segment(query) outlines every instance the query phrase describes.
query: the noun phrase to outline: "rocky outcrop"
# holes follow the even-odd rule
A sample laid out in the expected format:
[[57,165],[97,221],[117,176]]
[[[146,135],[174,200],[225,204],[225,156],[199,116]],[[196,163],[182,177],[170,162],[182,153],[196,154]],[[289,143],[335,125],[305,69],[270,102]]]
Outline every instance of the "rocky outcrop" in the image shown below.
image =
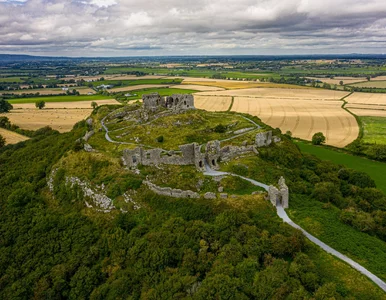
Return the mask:
[[204,198],[207,199],[215,199],[217,198],[215,193],[209,192],[208,192],[204,194]]
[[[76,177],[66,177],[65,180],[66,185],[70,186],[72,188],[76,185],[80,187],[85,197],[88,198],[90,202],[86,201],[86,205],[89,207],[95,207],[91,204],[93,204],[94,204],[98,211],[101,211],[106,213],[111,211],[111,210],[115,209],[115,207],[112,202],[112,199],[111,199],[104,194],[95,190],[91,188],[89,183],[83,181]],[[93,203],[89,204],[91,202]]]

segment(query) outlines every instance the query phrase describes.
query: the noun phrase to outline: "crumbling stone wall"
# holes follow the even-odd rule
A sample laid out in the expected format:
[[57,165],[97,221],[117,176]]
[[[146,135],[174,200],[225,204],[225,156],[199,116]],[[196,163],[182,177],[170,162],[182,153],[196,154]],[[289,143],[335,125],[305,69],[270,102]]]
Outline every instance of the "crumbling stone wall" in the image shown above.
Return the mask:
[[158,148],[146,150],[140,147],[133,149],[125,149],[123,152],[123,159],[126,166],[131,167],[135,167],[140,164],[145,165],[157,165],[161,164],[178,165],[197,165],[200,167],[204,167],[201,157],[202,156],[196,157],[196,153],[200,154],[200,147],[196,143],[183,145],[179,147],[181,152],[169,151],[168,152]]
[[253,153],[258,154],[258,152],[255,146],[254,145],[238,146],[229,146],[231,145],[221,148],[221,154],[220,156],[222,161],[229,161],[238,156],[253,152]]
[[279,185],[279,189],[281,196],[281,203],[284,209],[289,207],[289,191],[288,187],[285,182],[285,179],[282,177],[281,176],[278,183]]
[[213,141],[211,141],[207,143],[206,147],[205,158],[210,167],[214,169],[218,169],[219,168],[218,163],[219,158],[220,160],[221,155],[220,142],[217,140]]
[[206,162],[212,169],[219,169],[218,161],[229,161],[238,156],[250,153],[258,154],[257,147],[264,145],[266,146],[272,143],[272,131],[256,134],[256,145],[251,145],[243,144],[243,146],[232,146],[230,145],[220,148],[221,143],[217,140],[208,142],[205,148],[205,152],[201,152],[201,146],[196,143],[181,145],[179,152],[173,151],[166,151],[158,148],[154,149],[144,149],[140,147],[133,149],[125,149],[123,152],[123,160],[126,166],[131,167],[135,167],[140,164],[145,165],[157,165],[161,164],[176,165],[196,165],[197,170],[204,171]]
[[199,194],[190,190],[173,189],[169,187],[160,187],[154,184],[149,181],[142,182],[148,186],[150,190],[159,195],[167,196],[177,198],[200,198]]
[[169,109],[180,110],[194,109],[194,99],[193,95],[189,94],[174,94],[171,96],[169,96],[165,98],[165,107]]

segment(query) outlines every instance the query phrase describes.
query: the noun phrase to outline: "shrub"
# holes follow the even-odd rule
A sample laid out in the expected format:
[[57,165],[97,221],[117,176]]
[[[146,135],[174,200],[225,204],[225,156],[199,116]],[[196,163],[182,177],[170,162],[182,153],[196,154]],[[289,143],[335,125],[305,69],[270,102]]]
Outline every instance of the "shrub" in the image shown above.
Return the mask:
[[35,104],[36,108],[37,108],[41,109],[45,107],[45,102],[43,101],[37,101]]
[[0,99],[0,113],[5,113],[9,112],[9,110],[13,109],[13,106],[7,101],[3,99]]
[[312,138],[312,144],[316,145],[320,145],[324,143],[325,143],[326,139],[322,132],[317,132],[319,133],[315,133]]
[[223,124],[218,124],[214,129],[215,132],[218,133],[225,133],[226,129],[227,129],[226,126],[222,125]]
[[157,142],[162,143],[164,142],[164,137],[162,136],[160,136],[156,138]]

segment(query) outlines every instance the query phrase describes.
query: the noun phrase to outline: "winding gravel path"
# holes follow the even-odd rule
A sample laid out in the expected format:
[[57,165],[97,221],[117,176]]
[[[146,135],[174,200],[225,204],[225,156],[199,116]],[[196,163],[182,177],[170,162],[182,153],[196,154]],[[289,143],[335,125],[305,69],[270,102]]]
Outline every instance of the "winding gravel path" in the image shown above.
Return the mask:
[[[354,261],[345,255],[337,251],[324,243],[306,231],[298,225],[291,220],[287,214],[282,206],[276,206],[278,216],[286,223],[295,228],[303,232],[304,235],[312,242],[320,247],[328,253],[333,255],[338,258],[342,260],[361,273],[366,276],[379,286],[382,290],[386,292],[386,283],[378,277],[359,264]],[[210,168],[208,164],[205,164],[206,170],[203,175],[214,176],[220,176],[229,175],[239,177],[246,180],[255,185],[263,188],[268,191],[269,186],[263,183],[242,176],[227,172],[216,171]]]

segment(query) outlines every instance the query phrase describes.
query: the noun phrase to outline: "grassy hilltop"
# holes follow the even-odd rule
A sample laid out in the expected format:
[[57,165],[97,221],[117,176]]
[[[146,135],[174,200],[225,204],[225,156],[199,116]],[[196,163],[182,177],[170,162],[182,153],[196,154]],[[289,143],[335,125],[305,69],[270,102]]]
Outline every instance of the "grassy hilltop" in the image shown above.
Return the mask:
[[[247,182],[237,177],[214,178],[205,176],[193,166],[140,166],[137,173],[122,166],[122,150],[142,144],[174,151],[179,144],[191,142],[204,143],[212,139],[229,139],[236,131],[254,126],[239,114],[229,112],[211,113],[198,110],[164,117],[140,125],[123,117],[105,118],[112,139],[132,145],[110,143],[105,138],[105,132],[100,131],[102,119],[115,113],[133,111],[142,105],[138,103],[122,107],[100,106],[91,115],[95,132],[88,142],[96,151],[85,152],[79,139],[90,129],[85,121],[78,122],[70,133],[63,134],[47,129],[37,131],[31,140],[0,148],[0,237],[0,299],[22,298],[121,299],[225,299],[328,299],[386,299],[385,294],[366,278],[306,240],[300,232],[281,222],[272,206],[259,191]],[[273,130],[283,141],[238,158],[230,162],[220,162],[220,168],[270,184],[276,183],[280,176],[284,176],[290,189],[290,213],[294,219],[322,240],[361,263],[381,278],[386,280],[386,251],[384,229],[386,209],[386,198],[367,174],[320,160],[312,156],[303,154],[290,138]],[[216,192],[221,186],[230,197],[211,199],[179,199],[153,194],[143,182],[147,179],[161,187],[194,191],[198,193]],[[95,208],[89,194],[83,193],[85,187],[102,199],[110,198],[112,207],[107,213]],[[256,132],[271,129],[255,117],[249,117],[263,128],[223,143],[237,145],[246,140],[251,142]]]

